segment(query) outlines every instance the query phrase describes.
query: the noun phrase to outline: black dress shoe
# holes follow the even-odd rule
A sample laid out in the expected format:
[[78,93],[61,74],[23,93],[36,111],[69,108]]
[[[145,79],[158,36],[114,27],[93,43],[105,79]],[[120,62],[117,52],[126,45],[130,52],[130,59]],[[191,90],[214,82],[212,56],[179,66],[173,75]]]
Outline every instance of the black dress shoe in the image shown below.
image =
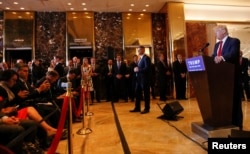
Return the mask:
[[78,117],[76,117],[73,119],[74,120],[72,121],[77,123],[78,122],[82,122],[82,118]]
[[140,110],[136,109],[132,110],[129,111],[131,112],[140,112]]
[[144,110],[140,113],[143,114],[149,113],[149,110]]

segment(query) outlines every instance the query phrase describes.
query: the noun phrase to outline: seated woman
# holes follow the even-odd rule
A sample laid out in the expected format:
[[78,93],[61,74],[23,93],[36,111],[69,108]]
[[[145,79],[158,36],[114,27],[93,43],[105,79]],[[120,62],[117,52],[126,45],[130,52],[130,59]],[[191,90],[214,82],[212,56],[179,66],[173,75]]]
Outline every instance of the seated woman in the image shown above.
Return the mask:
[[47,135],[48,136],[52,136],[56,134],[57,129],[50,126],[46,121],[45,122],[41,116],[34,107],[27,107],[20,109],[18,109],[18,104],[14,104],[13,102],[16,102],[14,93],[11,90],[11,86],[12,88],[15,84],[18,78],[18,74],[15,71],[11,70],[6,70],[0,73],[0,96],[3,97],[4,102],[3,100],[2,102],[4,107],[2,108],[1,112],[8,115],[14,115],[18,117],[20,119],[30,119],[35,121],[39,123],[42,128],[46,131]]

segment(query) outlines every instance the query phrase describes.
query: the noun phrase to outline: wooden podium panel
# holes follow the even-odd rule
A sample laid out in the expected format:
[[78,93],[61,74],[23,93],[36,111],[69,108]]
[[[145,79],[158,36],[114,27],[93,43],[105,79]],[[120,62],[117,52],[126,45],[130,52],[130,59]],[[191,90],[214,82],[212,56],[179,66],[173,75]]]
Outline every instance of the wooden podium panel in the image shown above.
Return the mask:
[[234,65],[226,62],[220,63],[216,65],[212,57],[204,56],[200,56],[204,64],[205,70],[199,71],[189,71],[189,75],[197,98],[198,104],[202,117],[204,124],[213,127],[223,127],[232,125],[232,109],[233,99],[234,77]]

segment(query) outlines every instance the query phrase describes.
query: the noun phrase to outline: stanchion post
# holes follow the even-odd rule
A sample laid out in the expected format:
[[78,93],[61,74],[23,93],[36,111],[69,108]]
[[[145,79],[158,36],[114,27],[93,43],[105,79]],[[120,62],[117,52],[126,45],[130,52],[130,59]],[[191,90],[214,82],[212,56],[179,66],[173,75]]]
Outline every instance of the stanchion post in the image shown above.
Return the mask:
[[[85,106],[84,108],[85,104],[85,99],[86,95],[85,97],[84,84],[85,84],[83,79],[81,82],[82,87],[81,85],[81,96],[79,97],[83,98],[79,100],[83,102],[80,103],[84,104],[82,106],[82,128],[77,131],[78,136],[79,135],[84,135],[89,134],[93,131],[91,129],[87,127],[86,129],[85,124]],[[88,91],[88,88],[87,89]]]
[[69,107],[68,114],[69,112],[68,117],[68,152],[69,154],[73,154],[73,148],[72,150],[73,145],[72,140],[73,135],[72,132],[72,94],[71,92],[72,84],[71,82],[67,82],[67,89],[66,96],[70,97],[69,98]]

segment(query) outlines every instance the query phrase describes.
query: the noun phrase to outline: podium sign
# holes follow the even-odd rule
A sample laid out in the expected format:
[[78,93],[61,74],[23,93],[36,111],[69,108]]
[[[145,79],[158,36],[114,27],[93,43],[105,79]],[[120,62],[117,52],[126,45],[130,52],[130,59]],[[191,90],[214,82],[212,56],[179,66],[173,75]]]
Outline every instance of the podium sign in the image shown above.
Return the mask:
[[186,64],[188,72],[204,71],[205,71],[205,68],[203,58],[202,56],[196,56],[198,57],[193,57],[186,60]]

